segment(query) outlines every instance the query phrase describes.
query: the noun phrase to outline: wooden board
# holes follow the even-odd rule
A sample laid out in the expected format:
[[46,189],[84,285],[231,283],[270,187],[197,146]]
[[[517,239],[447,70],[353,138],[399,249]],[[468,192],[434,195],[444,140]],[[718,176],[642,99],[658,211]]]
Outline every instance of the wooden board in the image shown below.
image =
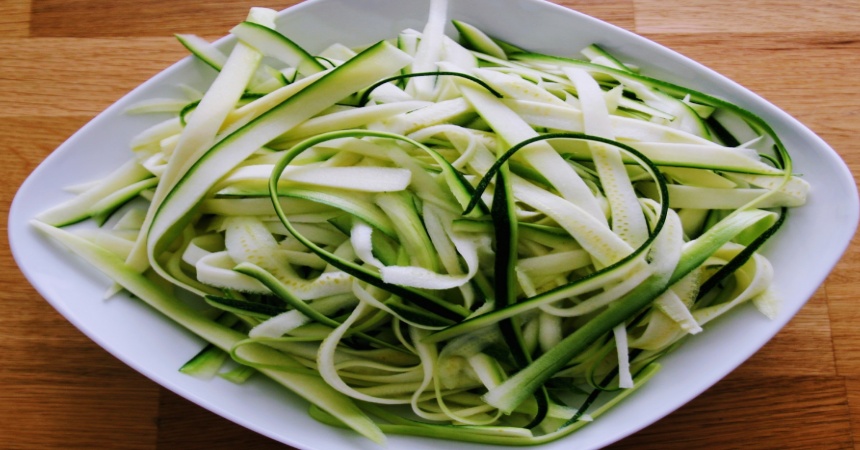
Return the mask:
[[[103,108],[187,53],[171,36],[175,33],[193,33],[212,38],[220,37],[254,5],[281,9],[297,2],[134,0],[6,0],[0,4],[0,223],[4,237],[10,204],[17,187],[45,156]],[[149,381],[102,350],[58,314],[27,284],[11,258],[7,240],[0,242],[0,341],[0,422],[3,449],[94,448],[164,449],[185,448],[284,448],[278,444],[204,410]],[[726,1],[680,0],[555,1],[643,35],[699,61],[759,93],[808,125],[840,153],[856,177],[860,172],[860,145],[856,136],[860,114],[860,5],[856,0],[807,1],[793,0]],[[611,448],[724,448],[835,449],[856,448],[860,431],[860,287],[860,244],[855,240],[833,273],[794,320],[753,358],[707,392],[678,411]]]

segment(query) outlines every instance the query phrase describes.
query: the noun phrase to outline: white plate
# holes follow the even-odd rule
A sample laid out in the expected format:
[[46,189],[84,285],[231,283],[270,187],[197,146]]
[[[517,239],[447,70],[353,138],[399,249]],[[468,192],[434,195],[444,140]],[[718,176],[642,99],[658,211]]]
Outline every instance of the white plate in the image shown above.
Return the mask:
[[[452,0],[450,16],[475,24],[490,34],[536,51],[572,56],[592,41],[643,67],[645,73],[729,99],[760,115],[772,125],[793,155],[796,168],[813,187],[808,204],[795,211],[764,252],[775,265],[777,289],[784,299],[784,308],[777,320],[770,321],[746,307],[728,318],[709,325],[703,333],[663,360],[665,368],[646,387],[598,420],[567,438],[541,448],[548,449],[602,447],[642,429],[694,398],[750,357],[789,321],[823,281],[849,244],[858,222],[858,198],[852,176],[838,155],[811,131],[784,112],[739,85],[690,60],[652,42],[601,21],[540,0]],[[303,449],[373,449],[376,445],[350,432],[329,428],[307,417],[305,403],[259,376],[241,387],[222,380],[202,381],[177,373],[177,368],[201,348],[201,341],[138,302],[122,298],[101,301],[109,281],[39,236],[26,222],[48,206],[44,199],[61,200],[64,186],[100,177],[132,156],[124,151],[130,138],[154,119],[122,115],[123,108],[141,99],[176,94],[175,86],[181,82],[202,87],[212,72],[189,58],[176,64],[130,93],[79,131],[50,156],[31,175],[18,191],[9,214],[9,237],[14,256],[29,281],[64,316],[106,350],[156,382],[214,412],[269,437]],[[363,44],[390,37],[407,27],[421,29],[426,18],[427,0],[311,0],[284,11],[279,22],[283,31],[313,52],[335,42]],[[389,448],[436,449],[442,444],[435,440],[391,436]],[[486,448],[478,445],[457,444],[458,448]]]

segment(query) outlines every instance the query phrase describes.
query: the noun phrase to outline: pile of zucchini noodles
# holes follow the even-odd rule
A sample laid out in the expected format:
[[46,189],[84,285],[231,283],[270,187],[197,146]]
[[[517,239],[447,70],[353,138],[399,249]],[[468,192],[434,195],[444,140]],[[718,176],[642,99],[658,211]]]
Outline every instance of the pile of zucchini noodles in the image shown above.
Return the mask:
[[[388,40],[358,49],[336,44],[313,56],[274,29],[275,11],[256,7],[232,32],[239,43],[226,51],[198,37],[178,36],[205,69],[219,72],[203,92],[184,85],[185,99],[155,99],[137,104],[128,112],[166,114],[171,117],[130,140],[134,158],[104,179],[70,188],[79,195],[39,215],[32,223],[116,280],[111,294],[123,288],[211,343],[181,370],[203,378],[218,375],[239,383],[260,371],[310,400],[312,416],[331,425],[349,427],[378,442],[389,432],[498,444],[535,444],[559,438],[588,423],[634,391],[659,370],[657,359],[711,320],[750,300],[769,316],[779,307],[771,290],[772,266],[757,250],[784,220],[787,208],[804,204],[808,185],[792,174],[790,156],[769,126],[758,117],[721,99],[648,77],[595,44],[583,49],[580,59],[538,54],[492,37],[466,22],[453,20],[458,38],[446,36],[447,4],[433,0],[424,30],[407,29]],[[69,226],[86,220],[98,226]]]

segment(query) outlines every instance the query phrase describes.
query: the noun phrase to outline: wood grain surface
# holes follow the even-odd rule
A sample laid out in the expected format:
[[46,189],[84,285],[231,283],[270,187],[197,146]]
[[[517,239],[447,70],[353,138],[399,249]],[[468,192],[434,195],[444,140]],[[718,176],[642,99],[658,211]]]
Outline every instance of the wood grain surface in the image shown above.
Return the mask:
[[[0,224],[5,238],[10,203],[20,183],[55,147],[122,95],[187,54],[173,37],[173,33],[195,33],[212,39],[222,36],[255,5],[281,9],[298,2],[131,0],[0,0]],[[165,390],[112,357],[65,320],[28,285],[11,258],[8,241],[0,241],[0,433],[0,449],[118,448],[143,449],[285,448],[279,444],[221,418]],[[568,0],[556,2],[651,38],[694,59],[741,83],[787,111],[820,135],[845,159],[856,179],[860,172],[860,76],[860,3],[856,0],[809,1],[805,0]],[[750,360],[697,399],[652,426],[614,445],[613,449],[850,449],[860,445],[860,243],[856,240],[823,286],[787,327]]]

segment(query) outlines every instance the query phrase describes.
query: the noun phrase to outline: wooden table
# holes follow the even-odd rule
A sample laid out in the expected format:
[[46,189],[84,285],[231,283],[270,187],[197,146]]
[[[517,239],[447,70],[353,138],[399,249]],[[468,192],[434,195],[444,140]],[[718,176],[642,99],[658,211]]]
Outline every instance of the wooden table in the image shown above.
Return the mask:
[[[194,33],[217,39],[244,16],[250,6],[286,7],[296,2],[187,2],[171,0],[5,0],[0,3],[0,221],[4,237],[10,202],[19,184],[56,146],[119,97],[187,53],[171,36],[175,33]],[[13,449],[80,448],[279,448],[278,444],[216,416],[149,381],[102,350],[55,312],[25,281],[12,260],[7,241],[0,243],[0,395],[0,447]],[[755,91],[807,124],[837,150],[857,177],[860,173],[860,76],[860,3],[856,0],[807,1],[795,0],[631,0],[585,1],[556,1],[653,39],[711,67]],[[860,244],[855,240],[842,262],[795,319],[758,354],[699,398],[655,424],[612,448],[695,448],[840,449],[860,447],[860,264]]]

